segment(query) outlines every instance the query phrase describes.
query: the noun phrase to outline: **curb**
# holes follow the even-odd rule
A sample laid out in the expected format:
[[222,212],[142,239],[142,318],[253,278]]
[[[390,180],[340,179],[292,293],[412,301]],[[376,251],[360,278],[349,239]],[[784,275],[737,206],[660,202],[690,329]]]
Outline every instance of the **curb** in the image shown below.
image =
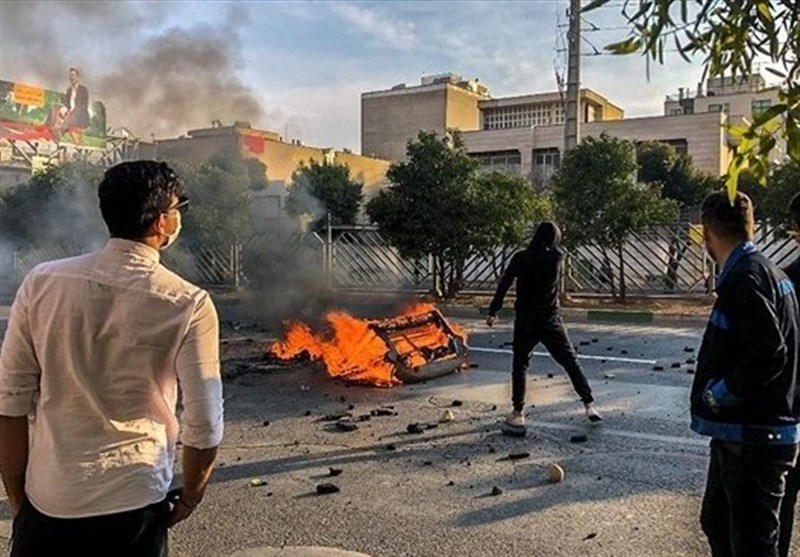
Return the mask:
[[[666,325],[705,325],[708,320],[708,316],[688,314],[659,314],[649,311],[613,310],[606,309],[598,310],[562,307],[559,311],[564,318],[579,321],[604,322],[622,324],[626,323],[635,324]],[[476,318],[485,316],[489,313],[487,307],[445,305],[439,305],[440,310],[448,317],[465,318]],[[515,314],[511,308],[504,308],[498,313],[499,317],[506,319],[513,319]]]
[[282,548],[268,547],[264,547],[252,548],[241,550],[229,555],[228,557],[371,557],[368,555],[329,547],[311,546],[287,546]]

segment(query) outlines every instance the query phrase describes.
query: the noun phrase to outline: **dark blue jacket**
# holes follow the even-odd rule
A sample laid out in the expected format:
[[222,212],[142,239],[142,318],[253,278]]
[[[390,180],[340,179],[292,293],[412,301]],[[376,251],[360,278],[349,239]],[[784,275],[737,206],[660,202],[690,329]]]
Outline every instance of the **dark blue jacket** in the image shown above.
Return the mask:
[[795,390],[797,385],[798,345],[798,304],[793,284],[786,274],[759,252],[751,242],[741,244],[731,253],[718,280],[717,299],[704,335],[691,394],[692,428],[695,432],[728,442],[754,444],[792,444],[800,441],[800,427],[794,411]]

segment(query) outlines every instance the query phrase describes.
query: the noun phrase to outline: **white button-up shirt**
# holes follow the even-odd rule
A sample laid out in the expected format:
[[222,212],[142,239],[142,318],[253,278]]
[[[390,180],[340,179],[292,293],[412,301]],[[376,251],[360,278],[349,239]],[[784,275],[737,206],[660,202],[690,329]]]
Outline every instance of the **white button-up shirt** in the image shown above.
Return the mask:
[[181,440],[187,446],[203,449],[219,445],[223,432],[223,400],[219,366],[218,317],[209,294],[160,265],[158,251],[142,243],[112,238],[102,250],[83,256],[40,264],[28,274],[15,296],[0,357],[0,416],[23,416],[34,413],[26,478],[26,493],[33,506],[53,517],[74,518],[121,512],[146,506],[164,499],[172,480],[175,448],[179,433],[176,406],[180,382],[183,406]]

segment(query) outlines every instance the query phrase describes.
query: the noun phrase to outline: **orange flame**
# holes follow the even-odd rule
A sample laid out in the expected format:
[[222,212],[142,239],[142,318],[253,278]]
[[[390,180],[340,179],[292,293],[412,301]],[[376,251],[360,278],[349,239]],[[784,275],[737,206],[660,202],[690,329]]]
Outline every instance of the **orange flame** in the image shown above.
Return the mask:
[[[329,329],[328,334],[312,332],[308,325],[298,322],[289,323],[284,340],[276,342],[270,349],[270,353],[283,360],[290,360],[300,356],[305,352],[311,359],[323,362],[329,376],[346,381],[388,388],[402,382],[394,374],[395,365],[386,359],[389,349],[385,341],[370,327],[383,321],[359,319],[344,312],[336,311],[328,313],[325,317]],[[449,339],[445,331],[431,324],[420,327],[394,338],[395,346],[398,352],[405,355],[407,365],[418,366],[427,363],[426,351],[447,345]],[[395,319],[401,319],[424,315],[437,310],[432,304],[419,304],[410,308]],[[450,324],[456,334],[465,338],[461,330]]]

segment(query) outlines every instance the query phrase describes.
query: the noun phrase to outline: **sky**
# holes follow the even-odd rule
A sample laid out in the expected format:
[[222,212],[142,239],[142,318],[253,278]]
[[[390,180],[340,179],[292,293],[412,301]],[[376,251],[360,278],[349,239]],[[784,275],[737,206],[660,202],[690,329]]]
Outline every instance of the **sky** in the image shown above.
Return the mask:
[[[92,98],[106,103],[109,125],[126,127],[144,139],[174,137],[218,119],[227,124],[239,119],[310,145],[360,150],[360,93],[388,88],[399,83],[418,84],[422,76],[453,71],[467,79],[478,78],[497,97],[557,90],[556,71],[566,70],[566,0],[489,1],[280,1],[218,2],[206,0],[165,2],[41,1],[0,3],[0,78],[60,90],[67,88],[67,68],[78,66]],[[591,55],[607,44],[626,37],[621,1],[613,0],[610,5],[585,15],[581,82],[623,108],[627,117],[662,114],[665,94],[675,94],[680,86],[695,89],[703,71],[700,63],[685,63],[677,54],[666,53],[666,65],[650,64],[649,76],[643,56]]]

